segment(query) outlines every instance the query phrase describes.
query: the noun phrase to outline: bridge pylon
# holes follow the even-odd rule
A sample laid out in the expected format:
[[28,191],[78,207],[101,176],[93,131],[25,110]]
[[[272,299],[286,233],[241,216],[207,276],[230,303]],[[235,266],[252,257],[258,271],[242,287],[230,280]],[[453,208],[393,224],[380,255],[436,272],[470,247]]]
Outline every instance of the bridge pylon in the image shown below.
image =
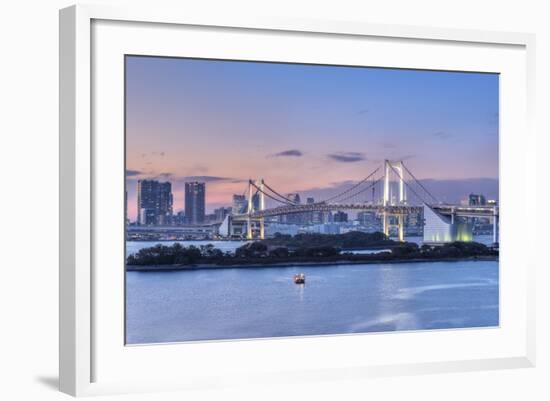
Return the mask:
[[[260,211],[264,211],[265,209],[265,204],[264,183],[264,179],[262,178],[259,183],[260,185],[260,194],[259,192],[260,199],[259,203]],[[265,220],[262,216],[260,219],[260,238],[261,240],[265,239]]]
[[391,182],[390,184],[391,172],[393,171],[397,173],[399,191],[398,192],[399,201],[397,202],[401,205],[407,204],[407,198],[405,189],[405,185],[403,177],[404,175],[404,167],[402,161],[398,161],[394,162],[386,159],[384,162],[384,178],[383,201],[383,206],[395,205],[395,203],[391,196]]
[[[391,161],[386,159],[384,162],[384,176],[383,199],[383,207],[384,207],[382,215],[383,233],[389,237],[391,225],[390,223],[390,219],[392,215],[388,213],[387,208],[389,206],[395,206],[396,203],[391,195],[391,182],[390,180],[392,171],[396,173],[398,180],[398,200],[397,204],[402,205],[406,205],[407,201],[403,176],[404,170],[403,161]],[[402,242],[404,241],[404,215],[400,213],[397,217],[398,240]]]
[[[264,179],[253,181],[249,178],[248,189],[247,219],[246,221],[247,223],[247,240],[253,240],[252,216],[255,211],[257,211],[254,202],[254,197],[257,193],[259,197],[259,204],[258,206],[260,211],[266,210],[265,209]],[[260,239],[265,239],[265,220],[263,216],[257,220],[259,221]],[[260,188],[254,193],[253,188]]]
[[252,227],[251,221],[252,223],[251,215],[253,211],[253,202],[252,198],[253,188],[252,181],[253,180],[249,179],[248,186],[248,191],[247,218],[247,240],[253,240]]

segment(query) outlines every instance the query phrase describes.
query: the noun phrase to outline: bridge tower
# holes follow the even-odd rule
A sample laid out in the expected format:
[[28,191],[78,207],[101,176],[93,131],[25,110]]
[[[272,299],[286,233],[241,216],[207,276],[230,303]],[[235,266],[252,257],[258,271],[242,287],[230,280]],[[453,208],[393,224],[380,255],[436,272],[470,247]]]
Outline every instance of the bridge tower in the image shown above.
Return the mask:
[[[259,210],[261,211],[265,210],[264,179],[257,180],[254,182],[249,178],[248,191],[247,220],[247,240],[253,240],[253,231],[252,227],[253,215],[256,210],[253,200],[255,194],[253,190],[256,186],[260,190],[255,192],[259,195]],[[264,219],[262,216],[259,220],[260,235],[260,239],[265,239],[265,224]]]
[[253,183],[251,179],[249,179],[248,187],[248,191],[247,218],[247,240],[252,240],[253,238],[252,225],[252,220],[251,216],[253,212]]
[[383,206],[394,205],[393,201],[390,197],[390,182],[391,172],[394,171],[398,174],[399,194],[399,204],[402,205],[406,204],[406,199],[405,184],[403,178],[404,167],[402,161],[394,162],[385,159],[384,164],[384,168],[385,172],[384,177]]
[[494,206],[493,209],[493,244],[498,244],[499,242],[499,215],[497,206]]
[[[382,215],[383,231],[386,236],[389,236],[390,230],[390,220],[391,214],[387,211],[388,206],[396,206],[396,204],[390,195],[390,188],[391,184],[390,180],[391,172],[394,171],[398,176],[398,186],[399,190],[398,195],[398,205],[405,205],[407,201],[406,196],[404,179],[403,178],[404,168],[402,160],[394,162],[389,160],[384,160],[384,177],[383,200],[383,205],[384,209]],[[398,228],[398,237],[399,241],[404,241],[404,215],[400,212],[397,216],[398,222],[397,226]]]
[[[265,204],[264,183],[264,179],[262,178],[259,183],[260,193],[259,192],[260,199],[259,206],[261,211],[265,210]],[[260,238],[261,240],[265,239],[265,224],[264,217],[260,217]]]

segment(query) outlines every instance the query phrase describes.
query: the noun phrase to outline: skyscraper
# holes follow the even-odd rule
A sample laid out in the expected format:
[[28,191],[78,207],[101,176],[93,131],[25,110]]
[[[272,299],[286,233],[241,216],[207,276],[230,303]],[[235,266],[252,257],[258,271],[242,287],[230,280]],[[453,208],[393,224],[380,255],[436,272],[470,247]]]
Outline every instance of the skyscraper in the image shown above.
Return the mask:
[[[303,222],[307,224],[318,224],[322,221],[321,212],[309,212],[304,214],[304,220]],[[306,204],[311,205],[315,204],[315,199],[312,197],[307,197],[306,202]]]
[[297,193],[291,193],[287,194],[287,199],[288,199],[292,202],[296,204],[301,204],[301,199],[299,194]]
[[348,220],[348,214],[342,211],[336,211],[333,216],[333,221],[336,223],[340,223],[349,221]]
[[137,203],[138,213],[137,220],[139,225],[162,225],[169,224],[171,220],[173,211],[173,197],[171,189],[171,183],[167,182],[161,183],[155,180],[138,180]]
[[223,221],[227,215],[231,214],[232,208],[230,207],[219,207],[221,208],[214,209],[215,221],[218,222]]
[[469,198],[469,206],[475,206],[482,205],[486,205],[486,197],[480,194],[470,194],[468,200]]
[[167,225],[172,224],[173,206],[173,197],[171,183],[167,182],[159,183],[159,202],[158,225]]
[[158,188],[158,182],[151,180],[139,180],[137,186],[137,209],[138,213],[137,218],[137,222],[141,225],[154,224],[154,221],[148,220],[146,216],[151,213],[147,211],[153,211],[156,209],[157,205],[155,197],[155,194]]
[[[291,224],[301,224],[304,219],[303,217],[303,213],[299,213],[295,214],[290,214],[281,216],[281,221],[282,223]],[[299,194],[297,193],[287,193],[286,198],[292,202],[297,205],[301,204],[301,199]]]
[[185,185],[185,219],[188,224],[203,224],[205,220],[205,182],[187,182]]
[[231,213],[234,215],[245,213],[247,208],[247,201],[245,195],[234,194],[233,196],[232,209]]
[[256,210],[260,210],[260,195],[261,194],[257,193],[252,196],[252,201],[253,209]]

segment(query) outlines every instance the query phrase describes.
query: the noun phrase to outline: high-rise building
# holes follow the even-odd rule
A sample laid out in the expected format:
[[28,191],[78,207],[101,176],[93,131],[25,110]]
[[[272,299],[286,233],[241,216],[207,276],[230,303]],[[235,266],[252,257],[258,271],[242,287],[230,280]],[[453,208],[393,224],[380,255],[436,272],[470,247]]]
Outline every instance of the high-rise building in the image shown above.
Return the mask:
[[231,213],[234,215],[241,214],[245,213],[247,208],[247,201],[245,195],[234,194],[233,196],[232,207]]
[[333,216],[333,221],[336,223],[340,223],[349,221],[348,220],[348,214],[342,211],[336,211]]
[[205,221],[205,182],[187,182],[185,185],[185,216],[187,224],[203,224]]
[[288,194],[287,195],[287,199],[288,199],[296,204],[300,204],[301,202],[300,195],[297,193],[290,193]]
[[468,200],[469,198],[469,206],[473,206],[486,205],[486,197],[480,194],[470,194]]
[[[280,222],[288,224],[300,224],[303,222],[304,218],[303,213],[298,213],[294,214],[291,214],[280,216],[281,218]],[[286,198],[292,202],[297,205],[302,203],[301,202],[300,194],[296,193],[287,193]]]
[[175,215],[173,219],[174,224],[180,226],[185,224],[185,215],[183,211],[178,211]]
[[256,210],[260,210],[260,195],[261,194],[257,193],[252,196],[252,201],[253,209]]
[[377,216],[377,214],[372,212],[362,211],[357,214],[357,219],[360,225],[361,225],[371,230],[380,230],[381,228],[381,220],[379,216]]
[[217,222],[216,218],[216,214],[215,213],[211,213],[209,214],[205,214],[204,224],[210,224],[215,223]]
[[[304,214],[304,220],[303,222],[307,224],[318,224],[322,221],[322,217],[320,212],[309,212]],[[306,204],[310,205],[315,204],[315,199],[312,197],[307,197],[306,202]]]
[[423,215],[423,211],[422,211],[414,213],[410,213],[406,216],[405,221],[405,228],[406,232],[415,233],[422,233],[424,221]]
[[158,225],[168,225],[172,224],[173,208],[173,197],[171,183],[169,182],[159,183],[159,210]]
[[232,210],[232,208],[230,207],[219,207],[221,208],[214,209],[215,221],[219,222],[224,220],[226,216],[230,214]]
[[146,215],[147,217],[148,212],[156,210],[157,206],[157,200],[156,194],[158,191],[158,181],[150,180],[139,180],[137,186],[137,212],[138,210],[137,222],[141,225],[154,224],[155,221],[147,220]]
[[158,216],[155,209],[147,208],[142,208],[139,212],[138,218],[139,224],[144,225],[157,225],[157,218]]
[[324,219],[324,213],[322,212],[314,212],[312,213],[311,222],[313,224],[319,224],[323,223]]
[[171,188],[171,183],[167,182],[161,183],[155,180],[139,180],[137,191],[137,206],[138,214],[137,222],[141,225],[163,225],[170,224],[173,211],[173,198]]

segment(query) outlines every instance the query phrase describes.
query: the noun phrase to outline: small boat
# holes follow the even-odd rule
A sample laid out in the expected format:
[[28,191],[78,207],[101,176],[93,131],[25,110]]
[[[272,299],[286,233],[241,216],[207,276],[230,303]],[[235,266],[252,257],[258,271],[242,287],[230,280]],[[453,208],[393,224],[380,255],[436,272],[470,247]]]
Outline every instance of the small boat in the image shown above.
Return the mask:
[[299,273],[301,274],[296,274],[293,279],[295,284],[305,284],[305,274],[303,273]]

